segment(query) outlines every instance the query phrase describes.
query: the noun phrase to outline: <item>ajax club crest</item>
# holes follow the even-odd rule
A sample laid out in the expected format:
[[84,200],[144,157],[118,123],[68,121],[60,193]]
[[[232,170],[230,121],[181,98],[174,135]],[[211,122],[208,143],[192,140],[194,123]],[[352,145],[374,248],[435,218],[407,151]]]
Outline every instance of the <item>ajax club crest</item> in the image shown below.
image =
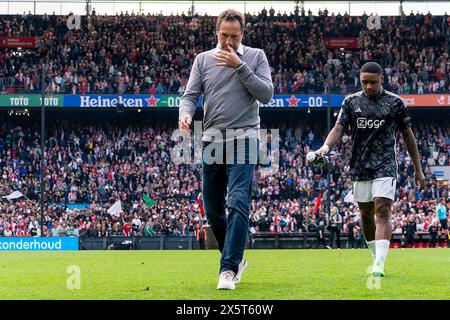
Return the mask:
[[382,104],[381,111],[382,115],[386,115],[390,113],[390,104],[385,102],[380,103]]

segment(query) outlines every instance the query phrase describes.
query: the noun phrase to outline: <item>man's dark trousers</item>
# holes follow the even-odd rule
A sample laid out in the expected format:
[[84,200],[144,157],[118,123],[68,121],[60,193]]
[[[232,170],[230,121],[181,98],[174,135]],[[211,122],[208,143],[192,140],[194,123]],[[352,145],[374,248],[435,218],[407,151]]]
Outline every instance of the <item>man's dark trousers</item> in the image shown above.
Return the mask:
[[329,245],[332,249],[333,248],[333,244],[335,236],[336,236],[336,240],[337,248],[340,248],[340,231],[339,227],[330,227],[330,234]]
[[[226,143],[212,142],[203,142],[203,196],[205,211],[212,230],[218,243],[219,249],[222,254],[220,264],[220,272],[231,270],[237,273],[239,264],[241,262],[248,234],[250,202],[253,177],[258,154],[259,140],[253,140],[251,144],[247,138],[245,144],[241,143],[239,149],[237,140]],[[221,159],[220,163],[211,163],[211,159],[205,159],[209,153],[216,159]],[[228,218],[226,214],[225,208],[228,208]],[[232,154],[235,159],[229,159]]]

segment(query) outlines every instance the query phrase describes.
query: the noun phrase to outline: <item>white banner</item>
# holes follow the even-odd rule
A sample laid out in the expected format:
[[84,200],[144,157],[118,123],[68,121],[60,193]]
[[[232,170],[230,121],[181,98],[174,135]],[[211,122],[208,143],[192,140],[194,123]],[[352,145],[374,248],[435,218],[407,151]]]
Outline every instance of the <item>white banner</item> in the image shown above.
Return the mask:
[[123,211],[121,206],[121,202],[120,200],[116,202],[115,202],[113,206],[108,209],[107,212],[113,216],[120,216],[120,212],[121,214]]
[[21,198],[19,197],[25,196],[19,191],[15,191],[11,193],[11,194],[7,196],[3,196],[2,198],[6,198],[7,200],[11,200]]

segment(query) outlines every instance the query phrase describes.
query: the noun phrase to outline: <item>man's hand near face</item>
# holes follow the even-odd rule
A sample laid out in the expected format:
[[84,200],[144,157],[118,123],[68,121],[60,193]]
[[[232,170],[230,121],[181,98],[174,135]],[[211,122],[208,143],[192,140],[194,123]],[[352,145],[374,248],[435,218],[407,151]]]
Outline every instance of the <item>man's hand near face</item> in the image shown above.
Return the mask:
[[222,48],[222,50],[216,54],[216,58],[219,62],[214,65],[216,66],[224,66],[236,69],[242,62],[235,51],[229,46],[228,45]]

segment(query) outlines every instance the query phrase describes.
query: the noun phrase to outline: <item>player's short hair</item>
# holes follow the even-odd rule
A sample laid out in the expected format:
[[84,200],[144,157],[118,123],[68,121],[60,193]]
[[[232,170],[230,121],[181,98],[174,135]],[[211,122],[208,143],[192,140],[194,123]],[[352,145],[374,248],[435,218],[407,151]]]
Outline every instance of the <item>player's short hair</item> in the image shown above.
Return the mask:
[[382,68],[378,63],[374,62],[367,62],[361,67],[360,72],[361,73],[373,73],[378,75],[382,75]]
[[219,14],[219,15],[217,19],[216,26],[216,28],[217,32],[220,28],[221,23],[224,21],[235,21],[239,22],[241,31],[243,34],[244,29],[245,21],[244,15],[238,11],[237,11],[233,9],[228,9]]

